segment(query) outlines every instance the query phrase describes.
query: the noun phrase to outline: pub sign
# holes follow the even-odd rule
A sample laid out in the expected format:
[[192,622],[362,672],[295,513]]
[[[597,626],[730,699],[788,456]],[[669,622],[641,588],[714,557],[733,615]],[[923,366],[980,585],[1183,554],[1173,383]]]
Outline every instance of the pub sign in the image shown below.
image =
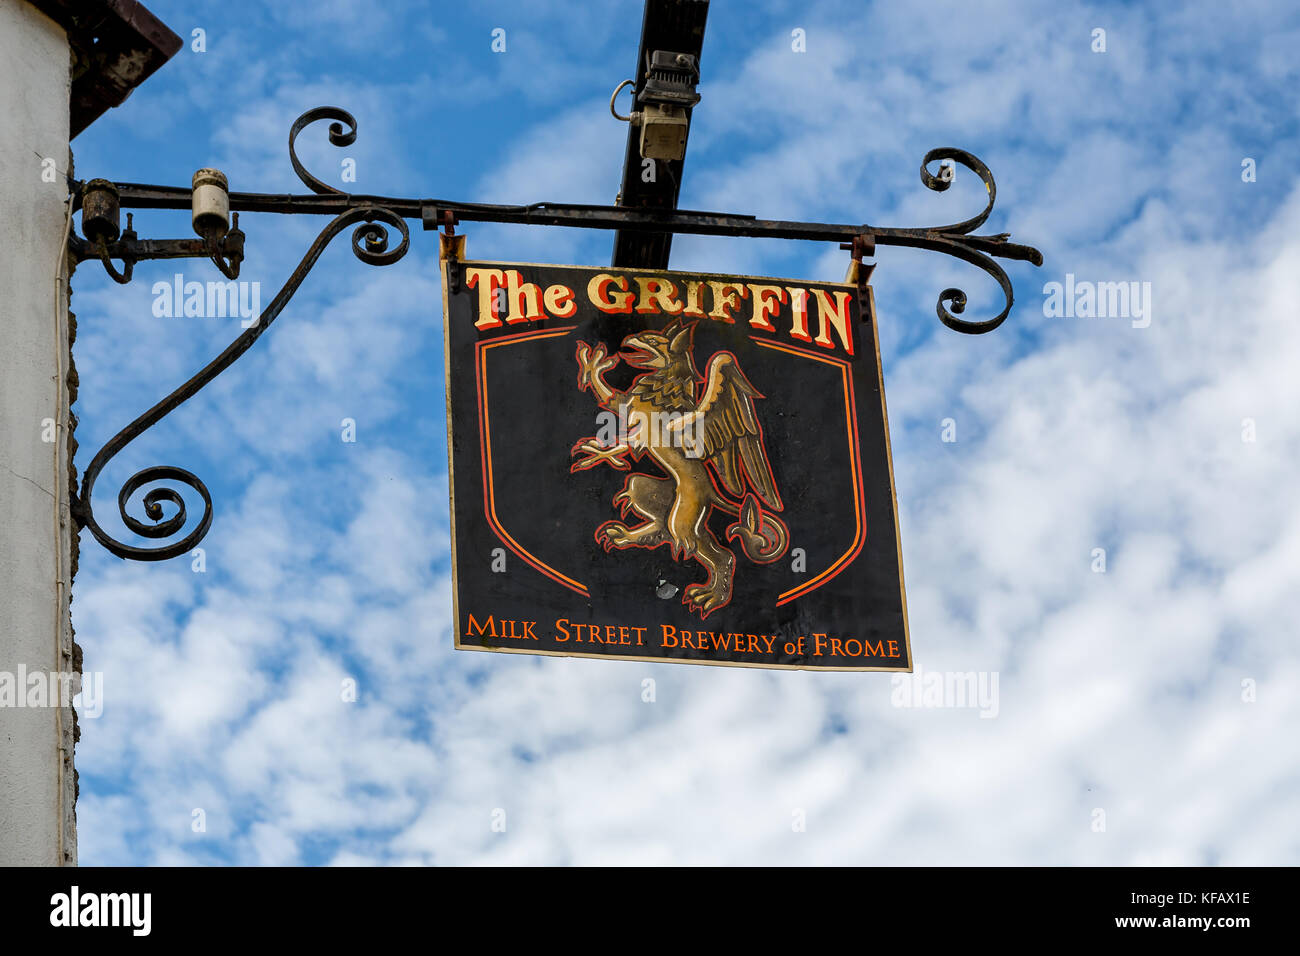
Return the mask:
[[911,663],[892,471],[873,296],[869,285],[629,269],[465,261],[463,237],[443,237],[443,282],[456,648],[470,650],[781,668],[911,671]]

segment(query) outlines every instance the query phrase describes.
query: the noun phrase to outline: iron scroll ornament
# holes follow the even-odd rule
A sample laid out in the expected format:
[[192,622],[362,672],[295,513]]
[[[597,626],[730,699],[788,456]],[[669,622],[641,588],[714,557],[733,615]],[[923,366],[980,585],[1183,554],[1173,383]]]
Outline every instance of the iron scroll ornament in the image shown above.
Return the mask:
[[[230,193],[231,210],[288,214],[303,213],[332,216],[258,320],[204,368],[112,437],[91,460],[71,504],[72,515],[113,555],[143,561],[167,560],[188,552],[206,536],[214,516],[211,495],[199,477],[177,466],[152,466],[134,473],[119,490],[118,507],[122,521],[131,532],[149,539],[172,538],[189,523],[184,497],[172,486],[147,489],[142,500],[146,522],[132,516],[126,508],[138,490],[155,481],[181,484],[202,496],[204,511],[194,529],[175,543],[143,548],[120,541],[104,530],[95,519],[92,496],[99,473],[124,447],[191,397],[248,351],[284,309],[335,235],[353,225],[352,252],[369,265],[390,265],[404,257],[410,247],[406,219],[421,219],[425,229],[437,229],[463,220],[729,236],[788,238],[816,241],[865,241],[865,249],[877,244],[927,249],[960,258],[992,276],[1004,293],[1004,308],[990,320],[959,319],[968,299],[961,289],[948,288],[940,292],[935,310],[943,325],[965,334],[982,334],[997,328],[1008,317],[1014,301],[1011,281],[994,257],[1026,261],[1041,267],[1043,255],[1034,247],[1008,242],[1009,235],[971,236],[989,217],[996,199],[996,186],[989,168],[971,153],[950,146],[927,151],[920,168],[922,183],[933,191],[947,191],[954,177],[930,173],[929,164],[950,159],[975,173],[989,192],[985,208],[971,219],[935,228],[902,228],[764,220],[751,216],[680,210],[646,210],[615,206],[542,203],[515,205],[395,198],[344,193],[310,174],[294,149],[301,130],[320,120],[331,120],[327,135],[332,145],[346,147],[356,142],[356,118],[340,108],[325,106],[306,111],[292,124],[288,144],[291,165],[312,196]],[[123,207],[189,209],[190,192],[179,188],[125,183],[116,185]],[[164,242],[129,245],[132,259],[178,257],[161,249],[179,243]],[[389,227],[401,233],[401,243],[389,249]],[[87,184],[74,182],[78,200]],[[164,504],[177,509],[166,518]]]
[[[157,548],[138,547],[118,540],[103,529],[94,517],[92,494],[98,474],[124,447],[192,396],[244,354],[271,325],[291,299],[332,239],[351,225],[357,224],[352,236],[352,250],[359,260],[371,265],[390,265],[404,257],[409,248],[409,230],[403,218],[392,210],[377,206],[362,206],[341,211],[320,232],[280,290],[261,313],[257,322],[234,340],[221,354],[178,388],[116,434],[94,457],[84,472],[80,492],[72,503],[73,516],[113,555],[143,561],[163,561],[188,552],[206,536],[213,518],[212,498],[204,482],[192,473],[176,466],[153,466],[134,473],[121,488],[117,501],[120,515],[128,530],[147,538],[169,538],[180,532],[188,522],[185,500],[175,488],[161,487],[148,490],[143,497],[144,514],[154,523],[148,524],[132,516],[127,509],[128,502],[141,487],[154,481],[173,481],[196,491],[203,499],[204,513],[192,531],[180,540]],[[324,186],[302,167],[292,149],[300,126],[319,118],[350,120],[351,138],[343,134],[339,121],[331,124],[330,139],[337,145],[348,145],[355,137],[355,122],[343,111],[326,108],[306,114],[296,123],[290,137],[290,155],[296,172],[309,187]],[[395,228],[401,235],[400,244],[390,250],[388,227]],[[164,518],[164,502],[177,508],[171,518]]]
[[[994,318],[980,321],[963,320],[954,317],[965,310],[967,299],[965,292],[956,288],[947,288],[939,294],[936,309],[940,321],[950,329],[968,334],[982,334],[997,328],[1008,317],[1014,301],[1013,286],[1004,269],[994,260],[993,256],[1029,261],[1036,266],[1042,266],[1042,255],[1037,249],[1009,242],[1008,232],[991,236],[975,236],[969,235],[984,223],[992,212],[996,199],[996,184],[989,168],[970,152],[945,146],[928,151],[922,161],[920,173],[923,184],[932,191],[947,191],[954,177],[934,176],[929,171],[930,162],[953,160],[975,172],[988,192],[987,204],[981,213],[962,222],[920,231],[923,241],[916,242],[914,246],[944,252],[980,268],[997,281],[1004,295],[1004,307]],[[891,230],[898,235],[899,242],[887,243],[882,237],[876,240],[886,244],[912,245],[905,241],[909,230]]]

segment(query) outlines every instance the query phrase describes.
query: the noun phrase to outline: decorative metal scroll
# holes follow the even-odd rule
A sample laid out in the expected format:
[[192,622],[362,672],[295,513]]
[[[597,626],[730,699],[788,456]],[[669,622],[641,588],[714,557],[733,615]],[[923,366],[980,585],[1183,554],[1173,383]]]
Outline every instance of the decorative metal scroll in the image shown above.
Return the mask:
[[[902,228],[757,219],[752,216],[681,210],[651,210],[609,206],[544,203],[509,205],[346,194],[312,175],[296,155],[296,139],[303,129],[319,120],[331,120],[327,135],[334,146],[347,147],[356,140],[357,122],[349,112],[326,105],[300,115],[288,134],[291,166],[312,195],[229,193],[232,211],[332,215],[292,273],[253,325],[198,373],[116,434],[90,461],[72,505],[73,515],[111,554],[151,562],[185,554],[203,539],[212,523],[212,497],[203,482],[191,472],[175,466],[154,466],[135,472],[118,494],[119,513],[128,530],[150,539],[172,538],[184,530],[188,519],[184,497],[172,487],[146,490],[141,501],[148,523],[129,514],[127,506],[137,491],[154,481],[179,483],[201,495],[205,511],[191,532],[170,544],[144,548],[119,541],[102,528],[94,516],[92,493],[100,472],[125,446],[195,394],[243,355],[282,312],[332,239],[353,224],[352,251],[363,263],[386,266],[400,260],[410,248],[406,219],[420,218],[425,229],[437,229],[463,220],[727,236],[781,238],[852,243],[855,250],[873,249],[876,244],[929,249],[959,258],[991,275],[1004,293],[1004,306],[996,316],[981,321],[958,318],[968,304],[965,291],[947,287],[939,295],[935,311],[945,326],[970,335],[994,330],[1008,317],[1013,303],[1013,284],[995,257],[1042,264],[1042,254],[1033,247],[1009,242],[1009,234],[971,235],[988,219],[996,200],[996,185],[988,166],[965,150],[947,147],[927,151],[920,168],[921,181],[929,190],[947,191],[954,177],[930,173],[930,164],[950,160],[974,172],[988,190],[988,203],[979,215],[953,224],[927,228]],[[117,282],[129,281],[131,262],[146,258],[208,257],[221,264],[217,251],[193,240],[138,241],[129,227],[121,242],[90,244],[74,236],[72,247],[78,258],[98,257]],[[113,184],[124,207],[189,209],[189,189],[124,183]],[[123,255],[126,273],[115,273],[109,255]],[[401,232],[401,244],[389,249],[389,226]],[[87,184],[73,182],[79,198]],[[177,509],[166,518],[164,504]],[[242,256],[242,233],[238,234],[238,249]]]
[[[280,315],[332,239],[348,227],[358,223],[352,234],[352,250],[358,259],[370,265],[390,265],[401,259],[409,249],[409,230],[402,217],[380,206],[361,206],[340,212],[320,232],[282,287],[260,315],[256,324],[244,331],[223,352],[190,379],[120,431],[96,454],[86,469],[73,510],[76,517],[108,551],[120,557],[146,561],[166,560],[188,552],[207,534],[213,515],[211,495],[202,481],[189,471],[173,466],[150,466],[130,476],[118,495],[119,514],[129,530],[147,538],[169,538],[180,532],[187,523],[186,504],[179,491],[166,487],[150,489],[143,497],[144,513],[154,524],[142,522],[127,511],[128,500],[143,486],[154,481],[176,481],[201,494],[204,505],[203,515],[193,530],[179,541],[155,548],[136,547],[117,540],[101,527],[94,516],[92,493],[100,472],[124,447],[196,393],[245,353]],[[331,124],[330,139],[337,145],[349,145],[355,138],[355,121],[343,111],[326,108],[305,113],[294,126],[290,139],[290,156],[295,170],[308,188],[330,190],[303,169],[294,152],[294,140],[302,126],[320,117],[347,121],[352,129],[346,135],[338,122]],[[402,234],[400,244],[390,250],[388,226]],[[164,502],[177,508],[172,517],[164,519]]]

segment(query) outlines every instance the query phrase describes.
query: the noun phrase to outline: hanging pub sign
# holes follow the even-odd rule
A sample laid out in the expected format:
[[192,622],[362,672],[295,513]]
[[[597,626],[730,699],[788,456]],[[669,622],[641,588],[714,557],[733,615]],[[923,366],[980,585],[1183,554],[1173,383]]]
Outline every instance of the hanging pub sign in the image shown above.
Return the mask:
[[783,668],[910,671],[911,665],[890,452],[872,292],[864,285],[627,269],[464,261],[464,236],[442,237],[456,648],[505,652]]

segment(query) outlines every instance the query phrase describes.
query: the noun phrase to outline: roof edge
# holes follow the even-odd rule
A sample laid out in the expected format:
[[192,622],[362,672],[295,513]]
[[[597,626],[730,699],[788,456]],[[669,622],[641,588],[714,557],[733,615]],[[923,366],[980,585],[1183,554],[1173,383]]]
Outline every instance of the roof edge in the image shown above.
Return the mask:
[[169,60],[182,46],[182,39],[137,0],[28,0],[31,4],[66,30],[72,54],[72,84],[70,102],[70,136],[74,138],[108,110],[124,102],[131,92]]

